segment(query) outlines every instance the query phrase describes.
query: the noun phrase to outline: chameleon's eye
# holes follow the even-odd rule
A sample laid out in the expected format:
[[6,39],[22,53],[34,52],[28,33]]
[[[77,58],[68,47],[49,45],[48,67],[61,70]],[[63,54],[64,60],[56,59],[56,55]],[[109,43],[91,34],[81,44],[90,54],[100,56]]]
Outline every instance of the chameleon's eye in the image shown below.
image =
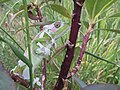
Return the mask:
[[61,22],[55,22],[54,25],[57,29],[58,28],[61,26]]

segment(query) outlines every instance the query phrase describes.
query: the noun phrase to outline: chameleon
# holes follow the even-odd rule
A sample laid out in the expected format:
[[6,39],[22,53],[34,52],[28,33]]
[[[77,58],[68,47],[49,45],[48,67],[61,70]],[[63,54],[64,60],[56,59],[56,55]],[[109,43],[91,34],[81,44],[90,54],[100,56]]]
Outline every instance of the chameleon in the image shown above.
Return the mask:
[[[56,39],[57,39],[64,35],[66,33],[65,29],[64,32],[62,29],[62,33],[60,29],[65,26],[66,27],[64,22],[60,21],[57,21],[53,23],[48,25],[43,26],[43,30],[39,32],[31,42],[30,46],[31,45],[30,51],[31,49],[31,58],[33,67],[32,70],[33,76],[34,76],[34,72],[37,67],[38,67],[40,63],[43,59],[44,58],[48,58],[46,57],[50,56],[51,52],[51,48],[53,47],[55,48],[57,47],[56,43]],[[18,65],[10,71],[12,71],[12,72],[21,76],[25,79],[28,80],[30,79],[29,73],[29,69],[27,65],[23,62],[20,59],[18,62]],[[33,84],[37,84],[39,86],[42,84],[39,82],[39,78],[35,77],[37,78],[34,77],[33,81]],[[26,49],[24,53],[24,56],[28,58],[28,50]],[[57,33],[58,31],[58,35]]]

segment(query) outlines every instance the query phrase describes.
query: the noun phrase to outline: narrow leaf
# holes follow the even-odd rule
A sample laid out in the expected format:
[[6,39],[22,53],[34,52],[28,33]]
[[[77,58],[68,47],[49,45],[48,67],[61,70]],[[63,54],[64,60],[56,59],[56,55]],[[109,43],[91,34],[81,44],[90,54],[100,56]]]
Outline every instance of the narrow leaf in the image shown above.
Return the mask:
[[67,9],[65,7],[55,4],[49,4],[49,7],[47,4],[48,9],[50,6],[52,10],[55,11],[64,16],[71,19],[71,15],[69,14]]
[[15,53],[15,55],[27,65],[29,66],[27,67],[32,67],[32,65],[26,57],[15,47],[13,46],[15,45],[13,45],[7,41],[5,40],[1,37],[0,36],[0,41],[2,41],[9,45],[14,53]]
[[116,13],[112,15],[108,18],[119,17],[120,17],[120,13]]
[[22,49],[20,50],[24,51],[22,47],[21,47],[11,35],[9,35],[9,33],[1,27],[0,28],[5,34],[11,38],[11,41],[12,39],[15,44],[16,42],[16,46],[17,45]]
[[9,1],[11,0],[0,0],[0,3],[4,3]]
[[99,0],[86,0],[85,5],[86,5],[86,9],[88,13],[89,17],[91,20],[95,20],[95,18],[97,18],[102,12],[108,8],[114,3],[118,0],[101,0],[103,1]]
[[89,27],[89,23],[86,21],[82,21],[80,22],[84,24],[83,25],[87,28]]
[[100,57],[89,52],[85,51],[85,54],[87,54],[92,56],[96,58],[102,60],[100,61],[104,61],[113,65],[117,65],[115,66],[120,67],[120,65],[116,63],[110,61]]
[[81,88],[83,88],[87,86],[84,82],[77,77],[75,76],[73,76],[73,78],[79,86]]
[[94,31],[98,30],[102,30],[105,31],[103,30],[108,31],[114,32],[120,34],[120,30],[112,29],[105,29],[100,28],[92,30]]

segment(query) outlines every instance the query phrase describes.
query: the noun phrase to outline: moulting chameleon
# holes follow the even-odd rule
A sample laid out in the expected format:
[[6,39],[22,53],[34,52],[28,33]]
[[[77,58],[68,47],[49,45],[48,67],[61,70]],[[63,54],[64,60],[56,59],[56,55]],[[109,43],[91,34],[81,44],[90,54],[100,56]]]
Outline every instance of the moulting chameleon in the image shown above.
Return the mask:
[[[38,66],[43,58],[47,58],[51,53],[51,48],[54,47],[56,48],[57,47],[56,42],[56,40],[64,35],[65,35],[67,29],[65,29],[69,27],[67,26],[66,26],[64,22],[58,21],[55,22],[49,25],[45,25],[43,28],[43,31],[39,32],[31,42],[31,57],[33,58],[31,58],[33,66],[32,71],[33,69],[33,74],[34,76],[34,72],[35,70]],[[12,73],[18,74],[23,77],[23,78],[28,80],[30,79],[29,74],[29,69],[27,65],[23,62],[20,60],[19,59],[18,64],[14,69],[10,70],[14,72]],[[40,78],[34,77],[33,82],[34,85],[35,83],[40,86],[41,82],[40,84],[39,79]],[[28,58],[28,53],[27,48],[24,53],[24,56]]]

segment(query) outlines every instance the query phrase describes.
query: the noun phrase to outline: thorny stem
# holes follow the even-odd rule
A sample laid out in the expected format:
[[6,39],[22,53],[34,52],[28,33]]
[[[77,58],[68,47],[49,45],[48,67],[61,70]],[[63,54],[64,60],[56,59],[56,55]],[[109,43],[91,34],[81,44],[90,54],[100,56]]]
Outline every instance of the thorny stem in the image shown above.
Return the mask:
[[82,7],[83,4],[85,0],[73,0],[74,4],[74,8],[73,12],[72,23],[71,27],[70,36],[69,40],[70,42],[73,46],[70,48],[71,47],[67,46],[67,51],[63,62],[61,66],[61,70],[56,84],[54,90],[62,90],[62,89],[64,86],[64,80],[66,79],[70,66],[73,59],[74,53],[74,51],[75,47],[78,34],[78,33],[80,26],[78,23],[80,23],[80,18]]

